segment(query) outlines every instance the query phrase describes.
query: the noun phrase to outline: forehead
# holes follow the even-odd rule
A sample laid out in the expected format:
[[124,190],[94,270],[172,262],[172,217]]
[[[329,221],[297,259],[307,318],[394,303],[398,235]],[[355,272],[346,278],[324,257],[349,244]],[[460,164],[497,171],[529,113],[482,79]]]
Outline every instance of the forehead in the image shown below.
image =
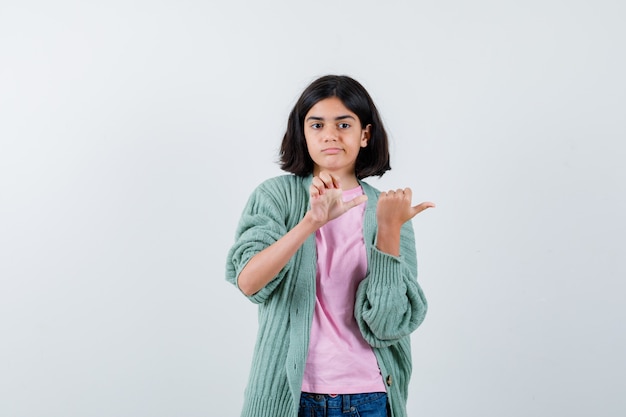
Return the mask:
[[328,97],[330,98],[323,99],[314,104],[311,108],[307,113],[305,117],[312,116],[317,116],[321,117],[326,116],[338,116],[349,115],[355,117],[357,116],[346,107],[342,101],[337,97]]

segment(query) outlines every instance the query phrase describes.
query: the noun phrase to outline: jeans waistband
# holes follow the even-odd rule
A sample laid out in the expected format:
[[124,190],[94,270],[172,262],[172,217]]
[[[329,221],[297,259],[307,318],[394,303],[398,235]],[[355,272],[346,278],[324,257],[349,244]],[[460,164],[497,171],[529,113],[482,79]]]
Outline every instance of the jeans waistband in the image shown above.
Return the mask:
[[352,406],[358,406],[361,404],[369,402],[387,394],[383,392],[377,393],[347,394],[323,394],[302,392],[302,396],[310,401],[313,401],[321,406],[332,408],[340,408],[345,412],[349,412]]

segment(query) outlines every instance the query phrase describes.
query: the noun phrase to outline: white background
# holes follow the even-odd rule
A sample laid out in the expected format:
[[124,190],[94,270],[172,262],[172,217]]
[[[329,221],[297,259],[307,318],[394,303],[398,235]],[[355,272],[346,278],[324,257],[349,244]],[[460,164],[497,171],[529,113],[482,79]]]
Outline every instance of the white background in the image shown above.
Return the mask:
[[626,82],[626,7],[623,1],[508,0],[444,1],[129,1],[2,1],[0,14],[0,415],[8,417],[105,417],[239,416],[256,329],[256,308],[224,280],[225,257],[248,193],[262,180],[281,173],[275,161],[290,109],[307,83],[326,73],[351,74],[372,93],[391,135],[392,171],[372,184],[380,188],[413,187],[415,201],[432,200],[439,206],[415,218],[421,283],[431,306],[426,320],[413,336],[414,370],[408,407],[411,416],[626,416],[624,310],[626,237]]

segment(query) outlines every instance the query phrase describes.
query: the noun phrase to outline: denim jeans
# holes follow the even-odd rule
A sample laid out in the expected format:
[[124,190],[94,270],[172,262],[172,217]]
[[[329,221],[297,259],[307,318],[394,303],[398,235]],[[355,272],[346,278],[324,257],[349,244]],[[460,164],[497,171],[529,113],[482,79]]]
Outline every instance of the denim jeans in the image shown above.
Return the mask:
[[387,417],[387,396],[385,392],[372,393],[339,395],[333,396],[326,394],[316,394],[303,392],[301,395],[298,417]]

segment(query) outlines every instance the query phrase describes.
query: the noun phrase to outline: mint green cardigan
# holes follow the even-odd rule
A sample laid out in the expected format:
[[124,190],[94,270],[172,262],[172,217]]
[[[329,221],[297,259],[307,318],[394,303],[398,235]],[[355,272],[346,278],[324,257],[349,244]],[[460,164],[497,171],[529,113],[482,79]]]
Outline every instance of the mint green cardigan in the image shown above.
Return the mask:
[[[312,234],[277,276],[258,292],[248,298],[258,305],[258,332],[248,384],[245,391],[242,417],[297,417],[315,299],[316,251],[315,234]],[[368,199],[364,217],[363,231],[368,257],[368,273],[357,289],[354,313],[363,337],[373,348],[386,387],[392,417],[405,417],[408,386],[412,367],[411,358],[410,335],[422,322],[428,306],[417,280],[417,266],[414,235],[411,221],[406,222],[401,231],[401,248],[399,257],[388,255],[376,249],[376,207],[379,191],[362,181],[361,185]],[[309,207],[309,188],[312,178],[284,175],[267,180],[257,187],[248,200],[236,230],[235,241],[227,256],[226,279],[236,286],[238,274],[253,256],[280,238],[303,218]]]

